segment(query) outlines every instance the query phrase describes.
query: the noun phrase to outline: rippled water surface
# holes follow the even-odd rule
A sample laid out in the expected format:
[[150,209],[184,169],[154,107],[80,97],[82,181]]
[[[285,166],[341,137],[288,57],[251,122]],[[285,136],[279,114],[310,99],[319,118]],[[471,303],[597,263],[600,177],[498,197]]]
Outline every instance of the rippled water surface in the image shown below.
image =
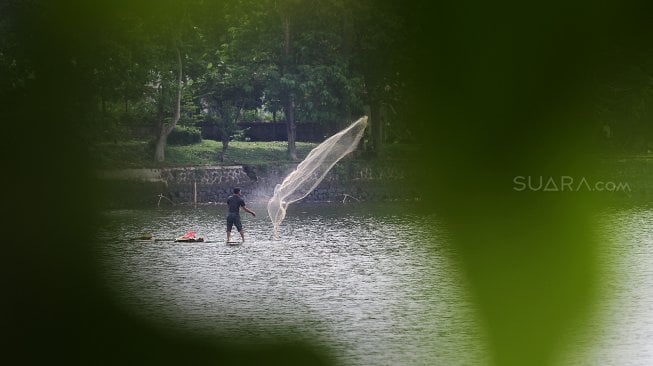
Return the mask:
[[615,210],[605,213],[598,221],[598,230],[604,240],[598,256],[603,269],[600,286],[602,291],[595,316],[589,328],[579,333],[575,342],[569,345],[570,351],[560,364],[565,365],[636,366],[653,365],[653,209],[646,207]]
[[[291,204],[278,239],[272,238],[270,222],[263,206],[253,206],[259,217],[243,216],[248,239],[243,245],[227,246],[224,242],[224,206],[110,211],[105,213],[105,225],[101,233],[101,252],[106,281],[121,306],[160,326],[239,341],[263,341],[305,337],[326,346],[343,365],[468,365],[487,364],[483,338],[473,314],[461,277],[451,259],[456,255],[447,244],[446,231],[435,217],[421,217],[411,213],[409,206],[388,204]],[[556,364],[565,365],[653,365],[653,209],[628,209],[608,212],[597,221],[597,232],[605,238],[599,252],[604,271],[601,277],[603,291],[596,316],[589,329],[578,332]],[[171,239],[193,230],[208,241],[204,243],[176,243],[172,241],[139,241],[130,239],[150,232],[160,239]]]
[[[378,205],[358,204],[291,205],[278,240],[272,237],[271,224],[262,206],[251,207],[260,214],[255,218],[243,215],[247,242],[237,246],[224,245],[224,206],[142,210],[119,210],[106,213],[106,226],[103,230],[103,260],[107,280],[117,300],[130,310],[164,326],[227,337],[231,340],[274,339],[289,337],[307,337],[328,347],[343,364],[357,365],[478,364],[483,354],[471,311],[458,275],[444,246],[445,232],[437,227],[437,220],[410,214],[406,209],[389,204]],[[129,239],[149,232],[162,239],[173,239],[188,231],[194,231],[210,242],[190,243],[135,241]]]

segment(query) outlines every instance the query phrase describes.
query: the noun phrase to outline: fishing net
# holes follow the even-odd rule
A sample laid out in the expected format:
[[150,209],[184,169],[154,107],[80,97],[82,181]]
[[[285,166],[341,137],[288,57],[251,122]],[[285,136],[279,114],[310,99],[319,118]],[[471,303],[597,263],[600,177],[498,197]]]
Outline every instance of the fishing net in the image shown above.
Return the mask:
[[281,183],[276,185],[273,197],[268,201],[267,209],[273,225],[275,236],[280,224],[284,220],[288,205],[305,197],[320,183],[331,168],[344,156],[356,149],[367,125],[367,117],[364,116],[346,128],[329,138],[313,149],[301,163]]

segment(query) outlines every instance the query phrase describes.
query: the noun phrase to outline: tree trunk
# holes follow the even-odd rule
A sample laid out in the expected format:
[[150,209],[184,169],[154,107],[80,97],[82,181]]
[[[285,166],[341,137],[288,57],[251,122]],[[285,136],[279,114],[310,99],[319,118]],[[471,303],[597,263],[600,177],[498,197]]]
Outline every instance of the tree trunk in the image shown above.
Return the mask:
[[155,157],[155,161],[160,162],[164,161],[165,155],[164,156],[165,147],[167,143],[167,137],[169,133],[165,133],[164,131],[167,124],[164,124],[163,128],[161,129],[156,141],[154,156]]
[[362,139],[369,141],[363,145],[363,149],[372,154],[377,155],[381,152],[383,143],[383,129],[381,108],[381,104],[373,101],[370,105],[364,105],[363,110],[368,119],[368,127],[365,132],[366,139]]
[[[285,107],[286,124],[288,140],[288,151],[290,159],[294,161],[298,160],[295,141],[296,133],[296,129],[294,115],[294,100],[290,91],[287,91]],[[288,14],[284,14],[283,18],[284,36],[284,46],[285,60],[284,64],[287,66],[290,61],[290,19]]]
[[286,113],[286,124],[288,140],[288,151],[290,159],[294,161],[298,160],[295,141],[296,141],[296,126],[294,118],[294,101],[291,96],[287,102]]
[[229,144],[229,137],[227,131],[223,132],[221,137],[222,149],[218,155],[218,158],[220,162],[224,162],[224,157],[228,148]]
[[[182,62],[179,47],[176,48],[178,69],[177,82],[176,99],[172,122],[170,124],[161,122],[159,132],[156,143],[154,157],[155,161],[162,162],[165,160],[165,148],[167,144],[167,138],[174,129],[180,118],[181,112],[182,79],[183,75]],[[162,113],[160,118],[163,118]]]
[[381,104],[378,102],[373,102],[371,108],[371,115],[369,117],[368,121],[372,121],[370,122],[371,132],[373,153],[377,155],[381,152],[383,145],[383,117],[381,111]]

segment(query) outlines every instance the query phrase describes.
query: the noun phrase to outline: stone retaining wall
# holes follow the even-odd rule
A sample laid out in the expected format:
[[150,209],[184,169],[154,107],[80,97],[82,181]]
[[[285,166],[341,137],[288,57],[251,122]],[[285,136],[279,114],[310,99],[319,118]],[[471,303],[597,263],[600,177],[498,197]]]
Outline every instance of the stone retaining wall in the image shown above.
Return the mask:
[[[192,204],[196,199],[198,204],[221,203],[231,194],[234,187],[240,187],[248,202],[265,202],[272,196],[275,185],[280,183],[286,175],[296,168],[296,163],[273,167],[227,166],[192,167],[157,169],[131,169],[104,171],[98,173],[108,206],[128,206],[136,204],[170,204],[169,199],[176,204]],[[325,178],[317,188],[306,197],[303,201],[314,202],[336,201],[340,202],[399,199],[413,199],[402,196],[397,188],[405,178],[403,171],[394,167],[378,168],[366,167],[362,168],[344,165],[335,167]]]

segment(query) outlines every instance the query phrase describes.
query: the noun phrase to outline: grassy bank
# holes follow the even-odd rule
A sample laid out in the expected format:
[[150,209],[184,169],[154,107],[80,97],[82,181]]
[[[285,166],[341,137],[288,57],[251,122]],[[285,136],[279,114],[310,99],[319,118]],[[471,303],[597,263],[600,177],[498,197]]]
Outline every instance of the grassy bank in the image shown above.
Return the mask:
[[[165,153],[166,159],[161,163],[153,161],[153,153],[147,141],[128,141],[99,144],[91,151],[92,164],[101,169],[124,168],[145,168],[166,167],[245,164],[250,165],[263,165],[276,162],[289,162],[286,142],[245,142],[235,141],[231,142],[222,162],[219,158],[223,147],[220,142],[209,140],[204,140],[200,143],[186,146],[168,146]],[[304,158],[317,144],[297,142],[297,151],[300,159]]]
[[[166,160],[161,163],[153,161],[153,153],[147,141],[138,141],[134,140],[111,143],[104,143],[94,146],[91,152],[90,157],[94,166],[100,169],[175,167],[186,166],[229,165],[250,165],[261,166],[286,163],[290,162],[287,152],[287,142],[251,142],[231,141],[222,161],[219,159],[222,146],[221,142],[210,140],[204,140],[200,143],[186,146],[167,146],[166,151]],[[373,160],[384,162],[399,161],[407,159],[409,154],[416,147],[405,144],[393,144],[385,146],[378,159],[369,159],[365,152],[357,151],[354,158],[363,159],[369,163]],[[303,160],[311,150],[319,144],[316,143],[296,142],[298,158]]]

